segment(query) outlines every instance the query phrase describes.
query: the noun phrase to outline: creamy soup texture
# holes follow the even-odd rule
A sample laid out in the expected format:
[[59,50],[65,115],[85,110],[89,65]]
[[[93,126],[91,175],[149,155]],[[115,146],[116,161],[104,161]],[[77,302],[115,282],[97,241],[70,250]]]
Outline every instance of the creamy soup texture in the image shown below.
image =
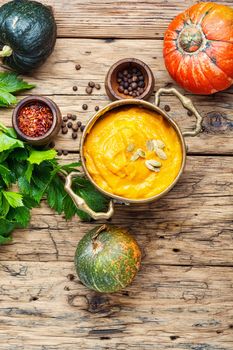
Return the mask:
[[[113,110],[105,114],[105,116],[98,120],[87,136],[84,145],[84,155],[87,169],[96,184],[104,190],[113,194],[129,199],[137,200],[150,198],[163,192],[174,181],[178,174],[182,164],[182,149],[179,137],[171,124],[162,116],[149,109],[132,106]],[[161,159],[154,151],[149,151],[146,144],[148,140],[160,140],[166,145],[163,149],[166,154],[167,159]],[[145,164],[145,160],[155,160],[161,163],[161,165],[158,172],[151,171]],[[140,157],[132,161],[132,157],[139,148],[145,152],[145,158]]]

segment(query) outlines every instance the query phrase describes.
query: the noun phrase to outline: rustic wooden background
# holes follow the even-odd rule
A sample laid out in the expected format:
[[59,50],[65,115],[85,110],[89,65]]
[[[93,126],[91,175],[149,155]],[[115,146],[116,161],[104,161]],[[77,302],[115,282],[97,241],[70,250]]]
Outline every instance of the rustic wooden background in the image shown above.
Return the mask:
[[[84,233],[96,224],[80,223],[77,218],[68,223],[60,216],[56,215],[43,204],[41,208],[34,209],[30,229],[15,231],[13,244],[0,247],[0,350],[105,350],[109,349],[126,350],[233,350],[233,154],[233,88],[212,96],[191,96],[204,118],[203,132],[199,137],[186,139],[189,151],[186,170],[179,183],[170,194],[156,203],[137,207],[117,207],[112,223],[130,228],[142,247],[144,257],[141,271],[131,286],[120,293],[100,295],[86,289],[75,276],[73,258],[77,243]],[[53,6],[58,25],[58,38],[55,51],[46,64],[29,79],[37,84],[37,88],[29,92],[49,96],[57,102],[63,113],[76,113],[83,123],[92,116],[96,105],[102,107],[108,103],[103,84],[108,68],[119,58],[136,57],[143,60],[151,66],[156,79],[155,90],[174,84],[165,69],[162,56],[163,34],[168,24],[174,16],[196,2],[189,0],[130,0],[126,1],[100,0],[74,0],[70,1],[48,0],[47,4]],[[173,96],[163,97],[162,106],[169,104],[171,112],[184,131],[191,128],[194,122]],[[78,160],[78,143],[60,134],[55,147],[70,150],[69,156],[63,158],[69,161]],[[101,84],[101,91],[95,90],[91,97],[86,95],[85,88],[90,79]],[[1,121],[11,125],[11,110],[3,110],[0,116]],[[84,102],[89,105],[88,111],[84,112],[81,107]],[[233,5],[232,0],[219,1],[219,3]],[[83,68],[77,72],[74,67],[77,62]],[[78,86],[77,93],[72,90],[73,84]]]

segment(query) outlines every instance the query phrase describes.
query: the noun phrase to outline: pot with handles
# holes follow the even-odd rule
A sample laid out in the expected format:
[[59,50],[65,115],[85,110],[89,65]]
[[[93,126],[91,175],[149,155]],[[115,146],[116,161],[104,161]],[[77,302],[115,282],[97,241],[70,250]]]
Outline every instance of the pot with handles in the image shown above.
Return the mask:
[[[185,137],[189,136],[193,137],[197,135],[201,132],[202,124],[202,118],[194,106],[191,100],[183,95],[174,88],[167,89],[161,88],[155,93],[155,105],[144,100],[128,99],[119,100],[111,103],[96,113],[89,121],[86,126],[81,139],[80,152],[83,169],[83,172],[72,172],[66,177],[65,189],[72,199],[77,207],[91,216],[94,220],[103,219],[108,219],[114,214],[114,202],[128,204],[132,203],[135,204],[139,204],[151,202],[157,200],[169,192],[176,184],[184,170],[187,154],[187,148],[185,142]],[[86,165],[84,153],[84,145],[87,135],[90,134],[92,128],[100,118],[105,116],[106,113],[122,106],[130,106],[135,105],[155,112],[164,117],[174,129],[180,141],[182,152],[182,163],[178,174],[172,183],[162,192],[150,198],[138,199],[128,199],[105,191],[96,184],[89,172]],[[111,198],[107,212],[94,212],[83,199],[74,193],[72,189],[72,180],[78,176],[86,176],[96,188],[106,196]],[[196,125],[193,131],[182,132],[176,122],[165,112],[159,107],[161,94],[173,94],[178,97],[184,107],[188,110],[192,112],[196,119]]]

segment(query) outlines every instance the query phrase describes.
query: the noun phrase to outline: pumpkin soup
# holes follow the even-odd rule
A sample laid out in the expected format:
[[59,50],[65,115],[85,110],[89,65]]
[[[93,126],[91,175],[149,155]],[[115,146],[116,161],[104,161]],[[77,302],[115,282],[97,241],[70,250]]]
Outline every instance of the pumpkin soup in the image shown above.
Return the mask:
[[88,172],[98,186],[105,191],[128,199],[139,200],[150,198],[159,194],[168,188],[173,182],[177,176],[182,165],[182,148],[178,134],[171,124],[162,116],[148,109],[135,106],[131,106],[112,110],[99,119],[87,135],[84,145],[84,156]]

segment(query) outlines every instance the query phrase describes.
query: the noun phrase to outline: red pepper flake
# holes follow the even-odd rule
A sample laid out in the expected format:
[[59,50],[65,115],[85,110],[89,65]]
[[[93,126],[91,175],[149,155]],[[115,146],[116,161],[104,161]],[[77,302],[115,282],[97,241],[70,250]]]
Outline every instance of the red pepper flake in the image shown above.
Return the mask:
[[18,116],[18,126],[22,133],[29,137],[39,137],[45,135],[51,127],[53,122],[53,115],[51,110],[46,104],[38,103],[29,104],[22,108]]

